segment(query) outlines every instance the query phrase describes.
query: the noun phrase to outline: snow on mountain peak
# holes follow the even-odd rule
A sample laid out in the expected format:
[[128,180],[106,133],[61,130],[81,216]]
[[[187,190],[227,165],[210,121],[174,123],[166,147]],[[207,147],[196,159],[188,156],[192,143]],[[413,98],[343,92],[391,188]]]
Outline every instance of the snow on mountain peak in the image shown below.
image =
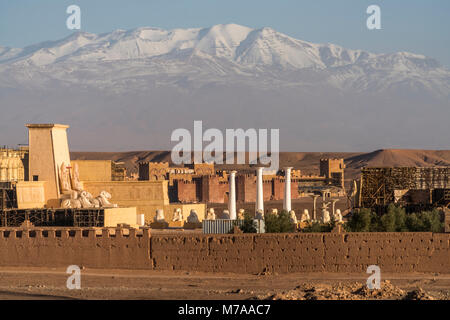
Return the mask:
[[232,24],[220,24],[207,28],[175,29],[167,31],[163,29],[151,27],[142,27],[130,30],[116,30],[112,32],[97,35],[85,32],[77,32],[59,41],[50,41],[30,46],[23,49],[0,49],[0,63],[29,61],[39,66],[65,61],[87,62],[125,60],[157,57],[168,54],[172,57],[176,56],[185,57],[180,53],[187,50],[208,55],[242,65],[276,66],[291,69],[336,67],[373,60],[372,65],[383,64],[394,66],[399,70],[410,67],[429,68],[438,67],[438,63],[423,56],[404,52],[387,55],[375,55],[359,50],[350,50],[331,44],[315,44],[292,38],[269,27],[255,29],[231,23]]
[[[43,42],[20,49],[0,47],[0,76],[3,69],[13,70],[9,73],[21,81],[29,76],[22,73],[24,66],[29,73],[33,66],[37,67],[36,72],[48,72],[43,78],[66,75],[67,70],[82,70],[81,75],[73,73],[69,76],[83,78],[89,73],[88,78],[94,79],[101,74],[108,74],[109,79],[123,78],[130,79],[139,75],[185,76],[193,74],[202,75],[200,79],[224,75],[249,77],[256,74],[265,78],[285,78],[289,86],[294,76],[302,83],[316,80],[305,76],[315,74],[320,79],[340,89],[347,87],[358,90],[376,89],[403,86],[434,88],[445,96],[450,90],[450,72],[433,59],[417,54],[402,52],[386,54],[377,54],[359,50],[350,50],[334,44],[317,44],[299,40],[279,32],[269,27],[254,29],[236,24],[220,24],[207,28],[196,28],[167,30],[150,27],[142,27],[129,30],[116,30],[110,33],[94,34],[83,32],[76,32],[60,40]],[[301,73],[294,74],[289,71],[307,70],[303,77]],[[77,82],[83,79],[73,78]]]

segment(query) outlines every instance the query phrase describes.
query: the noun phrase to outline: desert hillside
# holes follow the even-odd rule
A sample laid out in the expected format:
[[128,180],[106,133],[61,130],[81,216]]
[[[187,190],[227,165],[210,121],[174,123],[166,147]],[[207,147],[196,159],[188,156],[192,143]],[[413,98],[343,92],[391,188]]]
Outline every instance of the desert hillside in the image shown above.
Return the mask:
[[[450,150],[416,150],[384,149],[367,153],[347,152],[280,152],[280,166],[290,166],[302,170],[307,174],[319,173],[319,160],[322,158],[344,158],[347,169],[346,172],[346,179],[352,179],[358,177],[361,167],[391,167],[414,166],[426,167],[433,166],[450,166]],[[133,151],[131,152],[72,152],[71,157],[75,160],[112,160],[120,162],[124,162],[129,173],[137,172],[137,163],[141,161],[171,162],[170,151]],[[218,165],[217,168],[228,168],[237,166]],[[246,166],[238,166],[242,168]]]

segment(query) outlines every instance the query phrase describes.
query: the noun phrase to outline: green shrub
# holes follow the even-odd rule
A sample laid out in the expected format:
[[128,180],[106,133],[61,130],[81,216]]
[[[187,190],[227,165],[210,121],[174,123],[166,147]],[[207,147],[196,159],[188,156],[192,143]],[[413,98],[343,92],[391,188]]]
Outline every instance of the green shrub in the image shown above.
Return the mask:
[[406,219],[406,212],[404,208],[398,207],[392,204],[390,204],[387,209],[387,213],[381,217],[382,231],[389,232],[401,232],[408,231],[405,223]]
[[444,228],[443,217],[442,213],[438,210],[428,211],[417,213],[406,214],[405,209],[392,204],[388,206],[387,211],[384,215],[380,216],[368,209],[363,208],[358,211],[354,212],[348,222],[344,226],[345,230],[351,232],[442,232]]
[[264,221],[265,219],[265,231],[268,233],[281,233],[294,232],[295,230],[295,224],[292,223],[289,214],[286,210],[283,210],[277,215],[270,213],[265,214]]
[[[256,233],[257,231],[253,223],[253,218],[249,213],[245,212],[244,213],[244,217],[243,224],[240,226],[238,227],[245,233]],[[235,224],[236,225],[237,225],[236,221]]]
[[334,227],[334,222],[331,222],[326,224],[322,224],[318,222],[314,222],[301,230],[303,231],[301,232],[310,233],[317,233],[330,232]]
[[349,220],[345,227],[346,231],[357,232],[369,232],[371,228],[372,217],[373,215],[370,209],[363,208],[358,211],[354,212],[353,212],[352,216]]
[[444,226],[442,213],[436,209],[432,211],[424,211],[418,214],[414,213],[407,216],[405,224],[406,224],[408,230],[414,232],[443,232]]

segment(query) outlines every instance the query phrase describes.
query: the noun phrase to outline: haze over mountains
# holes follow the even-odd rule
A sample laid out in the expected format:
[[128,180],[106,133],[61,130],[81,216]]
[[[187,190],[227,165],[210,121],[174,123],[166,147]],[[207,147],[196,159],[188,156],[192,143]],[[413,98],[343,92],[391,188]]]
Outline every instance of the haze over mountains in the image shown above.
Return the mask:
[[379,54],[347,49],[331,44],[316,44],[292,38],[269,28],[255,29],[228,23],[207,28],[164,30],[153,28],[140,28],[128,31],[120,30],[104,34],[76,33],[62,40],[40,43],[21,49],[0,47],[0,103],[7,111],[0,118],[4,143],[24,143],[25,130],[23,124],[33,122],[61,122],[71,125],[70,138],[72,147],[79,150],[107,150],[168,149],[174,145],[170,140],[171,131],[178,128],[193,130],[193,120],[203,120],[204,128],[280,128],[281,150],[367,151],[380,148],[448,148],[450,132],[448,121],[450,117],[450,71],[431,58],[408,52]]

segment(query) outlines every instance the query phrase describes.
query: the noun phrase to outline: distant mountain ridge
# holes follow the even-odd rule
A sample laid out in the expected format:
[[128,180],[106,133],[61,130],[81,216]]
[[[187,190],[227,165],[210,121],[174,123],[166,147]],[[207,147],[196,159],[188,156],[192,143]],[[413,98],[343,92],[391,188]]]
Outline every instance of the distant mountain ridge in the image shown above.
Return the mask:
[[23,48],[0,48],[0,105],[11,111],[1,115],[2,143],[11,145],[25,143],[23,123],[66,123],[72,126],[71,142],[79,150],[170,150],[173,145],[169,139],[176,128],[192,128],[194,120],[202,120],[205,127],[223,129],[229,128],[280,128],[280,148],[284,150],[372,150],[384,147],[448,149],[450,132],[450,71],[432,58],[413,53],[373,53],[362,50],[351,50],[332,44],[318,44],[293,38],[270,28],[254,29],[234,24],[223,24],[205,28],[164,30],[148,27],[97,34],[78,32],[60,40],[43,42]]
[[[346,166],[346,179],[353,179],[359,176],[360,169],[364,167],[413,167],[450,166],[450,150],[414,150],[384,149],[367,153],[339,152],[280,152],[280,166],[292,166],[297,169],[301,169],[306,174],[319,174],[319,160],[322,158],[344,158],[344,162]],[[133,152],[120,152],[116,153],[112,152],[105,153],[89,152],[72,152],[70,157],[74,160],[111,160],[124,162],[129,172],[137,172],[138,168],[137,164],[142,161],[159,162],[167,162],[171,163],[171,155],[169,151],[135,151]],[[221,165],[217,165],[217,168],[241,168],[244,166]]]
[[[417,54],[402,52],[387,54],[376,54],[361,50],[351,50],[332,44],[316,44],[292,38],[267,27],[259,29],[254,29],[234,24],[227,24],[203,28],[164,30],[156,28],[139,28],[127,31],[119,30],[99,35],[83,32],[75,33],[61,40],[43,42],[20,49],[0,48],[0,83],[9,82],[1,76],[5,72],[18,83],[29,83],[30,72],[35,85],[41,85],[53,79],[62,80],[71,83],[80,83],[85,82],[91,85],[114,85],[140,77],[166,74],[170,78],[176,75],[188,75],[195,81],[211,80],[221,76],[236,77],[241,81],[249,80],[248,77],[261,76],[279,86],[296,84],[301,85],[317,83],[317,78],[338,89],[349,89],[355,91],[373,90],[382,91],[397,87],[415,89],[419,88],[430,92],[435,95],[447,95],[450,89],[450,72],[433,59]],[[308,70],[316,76],[295,74],[298,70]],[[106,73],[108,77],[95,77],[96,73],[102,75]],[[171,83],[181,84],[174,79]],[[26,66],[27,72],[22,74]]]

